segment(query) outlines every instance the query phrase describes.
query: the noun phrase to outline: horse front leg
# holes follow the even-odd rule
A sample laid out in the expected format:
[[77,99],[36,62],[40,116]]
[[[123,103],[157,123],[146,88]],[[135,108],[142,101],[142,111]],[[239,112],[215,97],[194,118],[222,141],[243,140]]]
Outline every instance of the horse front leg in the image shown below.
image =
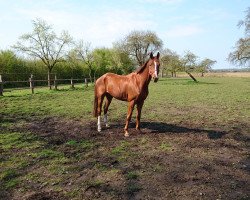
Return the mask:
[[136,124],[136,130],[140,131],[140,126],[141,112],[144,102],[143,100],[142,102],[138,103],[137,105],[137,109]]
[[107,128],[108,126],[109,128],[108,119],[108,114],[107,116],[108,109],[113,97],[111,95],[107,94],[106,97],[106,101],[104,105],[104,122]]
[[124,130],[125,130],[125,137],[128,137],[129,135],[128,130],[128,126],[132,116],[132,114],[134,107],[135,103],[136,102],[133,101],[129,102],[127,115],[126,122]]

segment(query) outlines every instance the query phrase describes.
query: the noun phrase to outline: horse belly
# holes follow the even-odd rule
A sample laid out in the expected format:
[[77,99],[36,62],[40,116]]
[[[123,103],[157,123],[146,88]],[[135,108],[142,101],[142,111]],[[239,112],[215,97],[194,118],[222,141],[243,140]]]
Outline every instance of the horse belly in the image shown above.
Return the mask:
[[116,99],[124,101],[127,101],[128,97],[127,93],[123,91],[122,92],[119,88],[115,88],[115,89],[112,87],[113,88],[109,87],[111,88],[107,88],[107,93],[114,97]]
[[112,74],[108,74],[106,78],[106,92],[108,93],[115,98],[119,100],[126,101],[131,101],[137,97],[138,96],[138,92],[136,91],[134,87],[131,86],[131,79],[130,81],[127,77],[114,75]]

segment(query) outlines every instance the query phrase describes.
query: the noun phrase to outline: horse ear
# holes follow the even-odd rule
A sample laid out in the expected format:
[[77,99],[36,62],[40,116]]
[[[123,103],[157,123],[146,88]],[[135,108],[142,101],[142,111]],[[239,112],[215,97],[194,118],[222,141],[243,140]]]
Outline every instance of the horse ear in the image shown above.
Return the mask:
[[153,59],[154,57],[152,51],[150,54],[150,58]]
[[159,59],[160,55],[159,51],[157,54],[157,59]]

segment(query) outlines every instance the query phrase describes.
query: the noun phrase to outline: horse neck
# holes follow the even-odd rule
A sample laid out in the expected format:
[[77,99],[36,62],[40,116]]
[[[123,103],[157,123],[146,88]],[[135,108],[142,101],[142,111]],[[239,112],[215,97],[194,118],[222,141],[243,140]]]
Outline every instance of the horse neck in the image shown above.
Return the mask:
[[138,74],[140,81],[140,87],[141,89],[146,88],[148,88],[149,82],[150,84],[151,77],[149,73],[149,65],[147,64],[141,73]]

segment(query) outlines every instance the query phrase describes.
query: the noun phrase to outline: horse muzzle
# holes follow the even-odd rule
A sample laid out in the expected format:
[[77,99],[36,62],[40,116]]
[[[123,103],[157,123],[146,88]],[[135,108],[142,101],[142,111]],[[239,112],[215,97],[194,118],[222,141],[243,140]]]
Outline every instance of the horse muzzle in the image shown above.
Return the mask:
[[153,77],[153,79],[155,83],[158,82],[159,77],[158,79],[158,77]]

